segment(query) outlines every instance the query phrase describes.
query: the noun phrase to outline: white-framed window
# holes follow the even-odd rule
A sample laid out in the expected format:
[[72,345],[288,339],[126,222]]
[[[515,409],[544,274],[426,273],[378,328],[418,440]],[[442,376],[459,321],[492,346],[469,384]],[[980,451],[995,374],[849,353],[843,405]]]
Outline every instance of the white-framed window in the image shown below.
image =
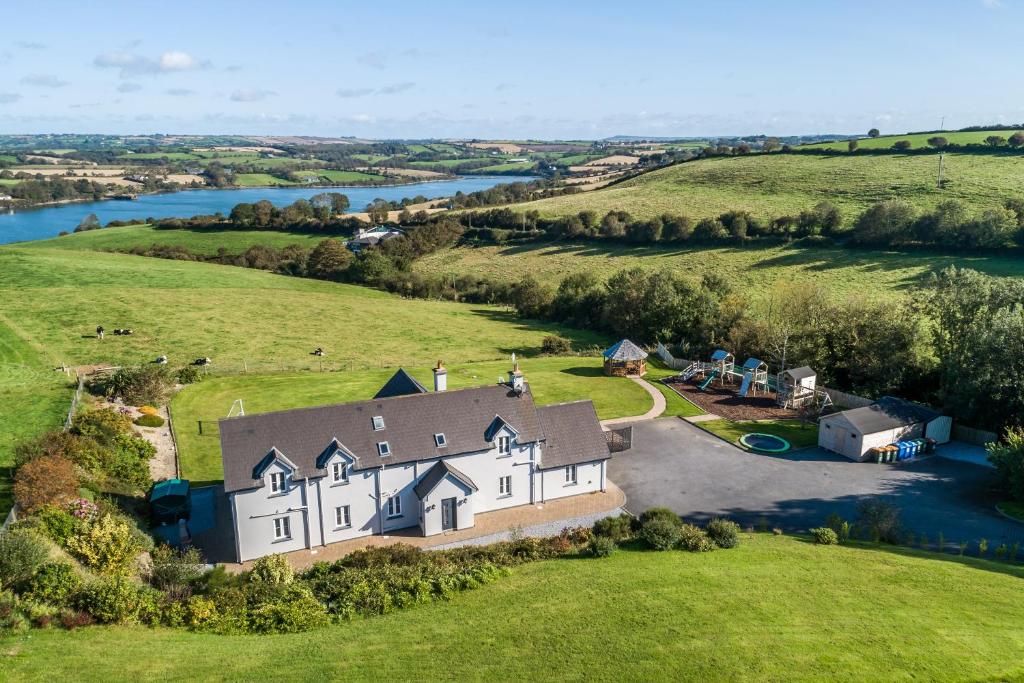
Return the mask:
[[391,453],[389,444],[387,441],[377,442],[377,446],[378,452],[380,457],[385,457],[390,456]]
[[512,496],[512,478],[510,474],[499,478],[499,497]]
[[499,454],[511,454],[511,437],[506,435],[503,436],[499,436],[498,441],[498,448]]
[[346,528],[351,526],[350,505],[343,505],[335,508],[335,524],[336,528]]
[[332,478],[335,483],[348,483],[348,464],[345,462],[338,462],[333,464],[332,469]]
[[286,490],[287,480],[287,475],[283,472],[273,472],[270,476],[271,489],[272,493],[284,492]]
[[387,507],[387,515],[389,518],[394,517],[402,516],[401,499],[397,494],[388,498]]
[[444,433],[436,433],[434,437],[436,447],[441,448],[447,445],[446,437]]
[[291,538],[290,527],[290,521],[289,517],[280,517],[274,519],[274,536],[275,540],[285,540]]
[[384,418],[381,416],[374,416],[372,419],[373,429],[376,431],[383,430],[385,427]]
[[565,467],[565,485],[573,485],[577,484],[577,465],[570,465]]

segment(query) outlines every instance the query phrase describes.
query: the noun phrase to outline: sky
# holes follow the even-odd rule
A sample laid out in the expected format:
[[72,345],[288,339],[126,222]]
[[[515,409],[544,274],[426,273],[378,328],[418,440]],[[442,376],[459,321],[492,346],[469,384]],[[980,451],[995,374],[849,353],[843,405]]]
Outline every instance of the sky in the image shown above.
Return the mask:
[[0,133],[215,134],[351,136],[373,138],[479,138],[596,139],[614,135],[665,136],[786,135],[822,133],[862,133],[873,126],[891,133],[1024,121],[1024,88],[1020,88],[1020,65],[1024,64],[1024,0],[742,1],[611,2],[562,0],[502,2],[416,1],[193,2],[0,0]]

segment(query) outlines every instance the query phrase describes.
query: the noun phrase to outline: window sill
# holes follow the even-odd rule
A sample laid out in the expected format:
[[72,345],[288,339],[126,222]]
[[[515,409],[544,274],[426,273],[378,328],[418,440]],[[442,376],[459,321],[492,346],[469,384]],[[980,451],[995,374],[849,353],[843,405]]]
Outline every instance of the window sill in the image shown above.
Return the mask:
[[274,498],[287,496],[290,492],[286,490],[282,491],[272,492],[268,494],[268,498]]
[[499,453],[496,457],[499,459],[509,458],[513,457],[511,453]]
[[398,514],[396,515],[390,515],[386,516],[386,519],[389,520],[399,519],[403,517],[403,515],[402,514]]
[[330,486],[333,487],[337,487],[346,486],[350,484],[350,481],[346,480],[344,481],[338,481],[332,482]]
[[578,482],[570,482],[564,484],[564,487],[574,487],[578,485]]
[[335,526],[333,530],[338,531],[347,530],[352,528],[351,524],[343,526]]
[[272,543],[282,543],[287,542],[292,540],[292,537],[288,536],[288,537],[277,538],[272,541]]
[[509,493],[507,494],[502,494],[497,496],[496,499],[499,500],[504,499],[511,498],[513,494]]

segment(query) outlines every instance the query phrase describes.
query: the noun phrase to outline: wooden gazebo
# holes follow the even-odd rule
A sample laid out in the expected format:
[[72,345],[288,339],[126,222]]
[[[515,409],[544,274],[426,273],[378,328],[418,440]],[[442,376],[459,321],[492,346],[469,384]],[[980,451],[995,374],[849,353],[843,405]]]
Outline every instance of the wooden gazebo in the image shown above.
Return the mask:
[[646,373],[646,359],[648,354],[631,341],[627,339],[622,339],[604,352],[604,374],[610,376],[625,376],[632,375],[641,376]]

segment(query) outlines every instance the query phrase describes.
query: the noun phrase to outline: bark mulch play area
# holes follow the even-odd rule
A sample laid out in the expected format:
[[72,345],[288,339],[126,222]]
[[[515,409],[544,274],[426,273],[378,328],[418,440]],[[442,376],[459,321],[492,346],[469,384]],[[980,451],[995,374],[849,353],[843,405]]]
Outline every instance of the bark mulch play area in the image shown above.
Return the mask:
[[801,417],[797,411],[779,407],[776,403],[775,392],[741,397],[737,394],[739,385],[726,383],[723,387],[717,380],[703,392],[694,382],[684,382],[677,378],[667,378],[664,383],[685,398],[707,412],[735,421],[774,419],[789,419]]

